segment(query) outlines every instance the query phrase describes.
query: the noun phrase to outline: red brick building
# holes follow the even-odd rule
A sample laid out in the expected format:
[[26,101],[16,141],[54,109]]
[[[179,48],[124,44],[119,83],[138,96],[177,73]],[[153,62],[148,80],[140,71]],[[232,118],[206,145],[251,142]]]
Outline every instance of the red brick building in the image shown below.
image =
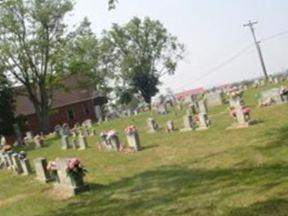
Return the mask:
[[198,94],[203,94],[205,91],[205,89],[201,87],[199,88],[192,89],[177,93],[175,95],[177,99],[178,100],[182,100],[188,97],[195,96],[200,95]]
[[[53,131],[55,126],[58,124],[62,125],[63,123],[67,123],[71,126],[78,122],[81,123],[87,119],[97,120],[96,111],[96,106],[107,102],[105,97],[101,97],[94,91],[87,89],[83,89],[75,88],[77,83],[77,79],[73,78],[69,78],[65,81],[65,85],[69,90],[56,90],[53,96],[52,104],[52,108],[50,112],[50,131]],[[40,132],[39,130],[38,123],[34,108],[28,97],[24,96],[17,96],[16,103],[16,117],[21,117],[24,123],[24,128],[21,128],[25,131],[31,130],[34,134]]]

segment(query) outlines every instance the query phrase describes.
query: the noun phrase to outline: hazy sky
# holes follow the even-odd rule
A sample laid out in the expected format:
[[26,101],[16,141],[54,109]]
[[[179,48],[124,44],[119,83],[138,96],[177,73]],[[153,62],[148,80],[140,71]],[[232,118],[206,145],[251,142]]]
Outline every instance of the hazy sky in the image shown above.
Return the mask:
[[[242,26],[249,20],[256,20],[260,23],[255,26],[258,39],[264,39],[261,45],[268,73],[271,74],[288,68],[288,32],[278,37],[273,38],[269,40],[264,40],[280,32],[288,31],[288,0],[119,0],[116,10],[110,11],[107,10],[107,4],[108,0],[77,0],[73,13],[69,19],[70,23],[79,23],[85,15],[90,19],[94,31],[99,35],[103,29],[109,29],[112,23],[126,23],[134,16],[143,17],[148,16],[154,19],[160,20],[170,32],[178,37],[180,42],[186,44],[187,54],[184,61],[180,62],[175,75],[163,77],[161,89],[164,90],[168,87],[176,92],[197,87],[209,87],[234,81],[251,78],[261,75],[262,73],[255,47],[244,49],[252,43],[252,37],[249,29]],[[236,55],[243,50],[241,55],[225,66],[217,70],[212,69],[216,67]]]

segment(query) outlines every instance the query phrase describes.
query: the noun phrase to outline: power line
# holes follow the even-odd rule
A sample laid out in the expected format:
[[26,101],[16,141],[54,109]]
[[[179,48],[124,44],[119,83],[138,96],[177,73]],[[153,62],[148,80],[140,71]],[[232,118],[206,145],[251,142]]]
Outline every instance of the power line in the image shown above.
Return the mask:
[[[250,44],[250,45],[244,48],[235,54],[231,57],[224,61],[220,64],[212,68],[205,73],[200,77],[193,81],[185,84],[180,87],[176,88],[181,91],[181,90],[187,86],[199,81],[213,73],[219,70],[224,67],[228,64],[236,59],[240,56],[248,51],[253,45],[254,44]],[[288,30],[284,31],[283,31],[270,36],[266,38],[262,39],[262,42],[265,42],[270,40],[281,36],[284,35],[288,34]]]
[[268,41],[281,36],[284,35],[288,34],[288,30],[284,31],[283,31],[275,34],[266,38],[262,39],[263,42]]
[[252,48],[253,44],[250,44],[250,45],[241,50],[229,58],[218,65],[210,69],[200,77],[196,79],[191,82],[185,84],[178,88],[179,90],[186,87],[187,86],[199,81],[211,74],[219,70],[224,67],[228,64],[236,59],[240,56],[245,53]]

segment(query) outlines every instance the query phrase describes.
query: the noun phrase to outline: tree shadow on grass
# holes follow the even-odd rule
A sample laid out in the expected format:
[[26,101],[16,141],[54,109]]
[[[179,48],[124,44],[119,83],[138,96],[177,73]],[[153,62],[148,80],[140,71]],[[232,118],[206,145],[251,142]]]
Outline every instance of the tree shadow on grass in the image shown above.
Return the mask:
[[269,140],[269,142],[263,147],[257,147],[258,150],[271,150],[276,148],[287,147],[288,147],[288,125],[285,125],[285,126],[278,128],[273,129],[265,133],[263,137],[267,140]]
[[[186,167],[178,166],[160,167],[156,170],[148,171],[121,180],[108,185],[99,187],[97,186],[91,188],[90,192],[84,193],[69,201],[64,208],[56,209],[44,215],[63,216],[74,216],[79,215],[83,216],[100,215],[178,215],[215,215],[220,205],[226,200],[233,198],[241,193],[252,192],[257,195],[269,190],[288,180],[288,166],[277,165],[237,169],[215,169],[211,170],[201,169],[190,169]],[[257,210],[251,205],[251,209],[247,208],[241,209],[232,209],[231,215],[236,215],[246,211],[248,216]],[[259,211],[270,211],[271,207],[267,201],[267,205],[263,204]],[[277,210],[282,211],[282,207],[276,210],[275,215],[277,215]],[[231,212],[227,210],[227,216]],[[273,185],[276,180],[277,184]],[[229,206],[230,209],[234,207]]]
[[243,208],[237,208],[232,210],[229,216],[287,216],[288,214],[288,201],[284,199],[273,199],[263,202],[259,202]]

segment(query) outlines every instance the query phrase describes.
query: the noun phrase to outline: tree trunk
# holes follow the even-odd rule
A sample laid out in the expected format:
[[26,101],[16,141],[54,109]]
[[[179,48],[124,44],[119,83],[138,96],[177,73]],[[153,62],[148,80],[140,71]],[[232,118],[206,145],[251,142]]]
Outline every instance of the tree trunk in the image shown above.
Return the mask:
[[49,133],[49,117],[48,110],[40,110],[39,108],[37,109],[36,110],[36,114],[38,123],[39,131],[39,132],[43,132],[45,134]]

